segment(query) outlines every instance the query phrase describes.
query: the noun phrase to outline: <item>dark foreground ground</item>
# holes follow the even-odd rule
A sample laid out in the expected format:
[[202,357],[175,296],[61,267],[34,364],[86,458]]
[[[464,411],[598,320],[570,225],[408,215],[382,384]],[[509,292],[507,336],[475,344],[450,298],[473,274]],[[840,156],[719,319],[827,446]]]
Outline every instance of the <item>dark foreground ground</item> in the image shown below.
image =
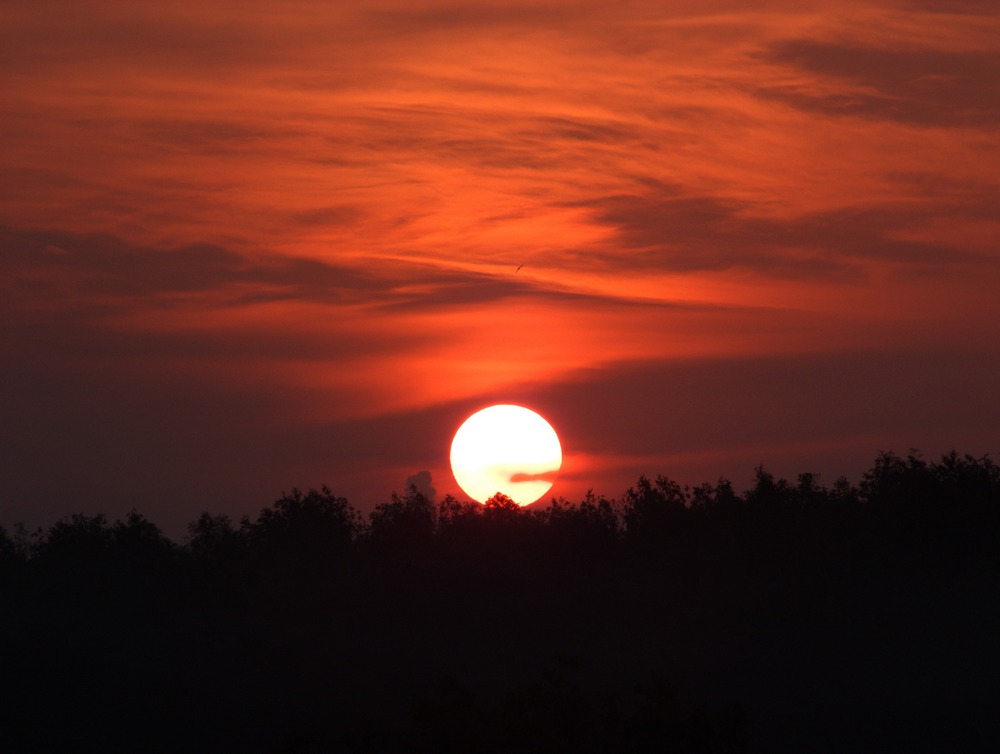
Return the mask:
[[946,456],[939,464],[881,455],[858,489],[841,481],[827,489],[806,474],[791,484],[760,473],[755,488],[737,495],[725,483],[684,491],[668,480],[642,481],[619,500],[588,500],[527,513],[499,497],[484,507],[447,500],[435,506],[413,492],[381,507],[367,522],[327,490],[286,496],[251,522],[203,516],[183,546],[168,541],[139,513],[117,523],[80,515],[37,533],[0,533],[0,751],[291,752],[720,752],[995,751],[1000,738],[1000,471],[990,460]]

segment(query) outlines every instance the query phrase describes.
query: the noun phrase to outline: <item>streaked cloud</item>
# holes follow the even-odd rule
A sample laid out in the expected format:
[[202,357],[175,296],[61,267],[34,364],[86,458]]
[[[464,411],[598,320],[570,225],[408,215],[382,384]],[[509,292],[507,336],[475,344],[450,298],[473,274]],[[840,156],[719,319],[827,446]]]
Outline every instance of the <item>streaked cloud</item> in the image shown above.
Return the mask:
[[[920,414],[894,401],[893,355],[934,377],[914,384],[952,394],[970,389],[966,370],[995,374],[1000,148],[997,138],[1000,14],[987,2],[738,3],[456,2],[245,2],[144,4],[117,0],[12,0],[0,12],[3,150],[0,154],[0,289],[9,379],[4,444],[21,443],[4,470],[7,496],[24,496],[53,466],[68,467],[66,487],[46,480],[52,501],[77,481],[97,500],[124,468],[135,483],[165,476],[173,458],[191,479],[233,475],[251,458],[257,485],[321,484],[320,443],[338,476],[370,494],[361,479],[429,471],[440,493],[450,491],[435,445],[461,412],[490,400],[518,396],[557,408],[570,433],[567,476],[629,471],[658,460],[694,465],[802,446],[846,449],[923,430],[910,420],[922,415],[945,436],[983,442],[982,421],[949,422],[942,409]],[[686,431],[668,441],[631,421],[619,432],[585,426],[592,402],[639,417],[683,415]],[[698,434],[694,407],[728,406],[732,419],[720,433]],[[786,398],[788,420],[764,429],[757,404],[775,412]],[[833,429],[805,420],[812,400],[823,407]],[[863,418],[873,402],[885,408],[877,427]]]
[[905,122],[923,126],[964,126],[985,128],[996,125],[1000,115],[1000,54],[991,49],[969,52],[907,47],[888,49],[846,44],[836,44],[800,39],[776,43],[767,50],[765,57],[768,61],[821,77],[818,82],[805,78],[803,87],[797,88],[794,84],[759,90],[759,94],[805,110],[812,110],[826,114]]

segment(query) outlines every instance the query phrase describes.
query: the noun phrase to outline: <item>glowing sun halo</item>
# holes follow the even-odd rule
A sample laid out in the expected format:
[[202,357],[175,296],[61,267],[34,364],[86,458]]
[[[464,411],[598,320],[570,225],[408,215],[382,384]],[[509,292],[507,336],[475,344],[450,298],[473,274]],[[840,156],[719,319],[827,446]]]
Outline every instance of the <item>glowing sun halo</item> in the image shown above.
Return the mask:
[[452,442],[450,457],[453,474],[460,487],[473,499],[483,503],[498,492],[507,495],[520,505],[527,505],[541,498],[551,487],[562,463],[562,451],[557,435],[549,423],[534,411],[516,405],[502,404],[483,409],[470,416],[459,428]]

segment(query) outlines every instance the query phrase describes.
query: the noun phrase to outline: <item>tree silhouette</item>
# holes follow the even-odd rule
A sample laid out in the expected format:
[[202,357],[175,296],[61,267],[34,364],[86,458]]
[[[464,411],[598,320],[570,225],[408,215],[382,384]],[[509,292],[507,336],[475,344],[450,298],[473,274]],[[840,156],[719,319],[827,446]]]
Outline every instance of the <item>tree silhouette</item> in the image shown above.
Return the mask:
[[655,548],[665,538],[676,538],[686,526],[689,497],[688,491],[672,480],[661,475],[652,483],[644,476],[639,479],[635,487],[630,487],[624,495],[623,520],[625,537],[636,546],[644,549]]
[[815,473],[781,480],[758,466],[753,485],[740,495],[727,480],[685,488],[664,476],[642,477],[620,497],[559,500],[525,509],[501,494],[482,504],[446,497],[436,506],[413,488],[372,510],[365,527],[357,510],[326,488],[284,495],[252,520],[205,513],[188,527],[186,545],[178,547],[137,510],[110,524],[104,515],[75,514],[35,533],[0,528],[0,642],[9,649],[2,669],[5,752],[99,749],[106,751],[436,751],[706,752],[856,750],[877,739],[882,751],[924,748],[991,751],[1000,731],[988,703],[1000,690],[1000,669],[992,651],[1000,628],[997,586],[1000,576],[1000,468],[989,459],[951,453],[929,462],[913,452],[904,458],[883,452],[856,486],[841,477],[828,488]]
[[190,523],[187,528],[188,536],[188,548],[197,559],[204,561],[219,561],[228,559],[245,548],[250,524],[246,521],[241,529],[236,529],[228,515],[212,515],[204,511],[197,521]]
[[890,452],[882,452],[877,456],[874,466],[863,475],[859,489],[862,497],[868,505],[892,508],[902,506],[910,508],[923,508],[935,501],[937,482],[933,469],[920,456],[915,450],[904,459]]
[[78,566],[89,566],[103,564],[108,558],[114,539],[112,531],[103,513],[91,516],[81,513],[77,513],[54,524],[38,544],[35,551],[36,557],[43,563],[55,562],[62,564],[72,563]]
[[483,509],[481,504],[471,501],[462,501],[451,495],[445,495],[438,507],[438,520],[440,531],[446,531],[456,527],[460,528],[467,525],[481,517]]
[[487,742],[484,738],[488,733],[483,726],[483,714],[473,689],[449,676],[438,680],[430,694],[424,694],[412,703],[410,723],[404,750],[413,754],[463,754],[485,750]]
[[590,752],[600,732],[595,724],[593,703],[581,689],[577,679],[578,663],[575,658],[561,654],[554,664],[542,669],[539,677],[509,691],[498,706],[494,724],[499,751],[513,751],[543,754],[547,752]]
[[483,503],[484,517],[488,520],[502,522],[508,522],[516,519],[521,513],[521,507],[511,498],[505,494],[498,492]]
[[12,536],[7,531],[3,526],[0,526],[0,572],[5,572],[23,564],[27,558],[27,554],[24,547]]
[[[754,485],[744,494],[746,504],[762,511],[773,513],[778,512],[787,507],[795,499],[792,489],[785,479],[777,479],[761,465],[755,469]],[[810,474],[804,475],[805,479],[803,483],[814,495],[813,478]]]
[[130,570],[134,573],[141,570],[147,571],[167,567],[177,553],[177,546],[165,536],[158,526],[133,509],[127,514],[125,519],[117,521],[110,529],[111,547],[113,555],[118,562],[117,567]]
[[549,506],[536,514],[538,519],[544,523],[550,545],[561,559],[585,554],[592,559],[604,560],[616,550],[620,537],[620,524],[618,514],[612,501],[602,497],[598,498],[590,491],[578,505],[564,500],[553,500]]
[[429,542],[434,535],[437,528],[438,513],[433,503],[412,484],[404,497],[393,493],[390,503],[378,504],[370,516],[368,533],[373,545],[383,551],[410,549]]
[[328,487],[323,486],[320,490],[311,489],[304,494],[296,488],[276,501],[272,507],[263,509],[256,520],[248,526],[248,535],[257,548],[278,557],[296,560],[314,555],[323,558],[342,554],[348,550],[361,529],[360,514],[343,498],[334,496]]

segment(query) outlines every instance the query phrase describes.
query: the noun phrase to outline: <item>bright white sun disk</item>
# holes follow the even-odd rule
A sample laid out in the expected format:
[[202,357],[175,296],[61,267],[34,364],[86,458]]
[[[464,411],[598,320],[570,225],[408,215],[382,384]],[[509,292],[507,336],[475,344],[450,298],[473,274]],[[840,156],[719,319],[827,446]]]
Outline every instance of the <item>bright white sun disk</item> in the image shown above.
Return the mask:
[[502,404],[488,407],[470,416],[459,429],[454,438],[451,449],[451,465],[457,483],[473,499],[483,502],[499,492],[508,496],[520,505],[527,505],[541,498],[551,487],[562,462],[562,451],[557,435],[549,423],[537,413],[521,406]]

